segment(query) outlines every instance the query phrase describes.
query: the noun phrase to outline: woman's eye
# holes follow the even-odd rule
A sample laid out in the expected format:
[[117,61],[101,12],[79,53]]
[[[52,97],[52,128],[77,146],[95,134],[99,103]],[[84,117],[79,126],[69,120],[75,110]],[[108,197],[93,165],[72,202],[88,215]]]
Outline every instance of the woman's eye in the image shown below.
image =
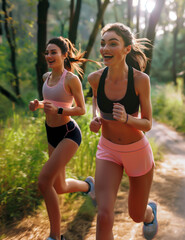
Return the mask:
[[105,46],[105,43],[102,43],[100,44],[102,48],[103,47]]
[[109,44],[112,46],[116,46],[118,44],[114,43]]

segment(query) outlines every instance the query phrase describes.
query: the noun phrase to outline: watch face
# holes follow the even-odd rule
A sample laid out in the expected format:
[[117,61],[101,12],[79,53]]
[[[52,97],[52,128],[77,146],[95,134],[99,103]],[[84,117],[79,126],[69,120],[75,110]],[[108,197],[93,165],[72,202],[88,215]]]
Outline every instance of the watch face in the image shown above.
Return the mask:
[[63,110],[63,108],[58,108],[58,114],[62,114]]

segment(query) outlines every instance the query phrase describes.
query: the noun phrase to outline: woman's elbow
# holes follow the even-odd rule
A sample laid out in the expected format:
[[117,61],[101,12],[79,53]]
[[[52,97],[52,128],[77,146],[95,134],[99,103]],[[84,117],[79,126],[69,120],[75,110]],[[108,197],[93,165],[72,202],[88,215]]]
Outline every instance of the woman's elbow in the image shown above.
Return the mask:
[[151,130],[152,126],[152,121],[149,121],[148,119],[146,126],[145,124],[145,128],[144,131],[147,132]]
[[86,108],[84,107],[82,107],[80,111],[80,115],[84,115],[86,112]]

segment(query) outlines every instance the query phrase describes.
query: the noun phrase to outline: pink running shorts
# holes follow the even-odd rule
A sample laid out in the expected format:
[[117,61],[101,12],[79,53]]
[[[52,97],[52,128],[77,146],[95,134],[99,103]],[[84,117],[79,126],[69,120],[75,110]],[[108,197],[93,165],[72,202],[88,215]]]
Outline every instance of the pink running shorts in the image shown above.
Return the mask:
[[148,140],[145,135],[142,139],[137,142],[131,144],[125,145],[121,145],[113,143],[102,136],[100,138],[99,143],[97,147],[98,149],[96,155],[97,159],[100,160],[104,160],[113,162],[119,165],[124,167],[126,174],[131,177],[135,177],[144,175],[151,170],[154,165],[154,160],[152,150],[148,141]]

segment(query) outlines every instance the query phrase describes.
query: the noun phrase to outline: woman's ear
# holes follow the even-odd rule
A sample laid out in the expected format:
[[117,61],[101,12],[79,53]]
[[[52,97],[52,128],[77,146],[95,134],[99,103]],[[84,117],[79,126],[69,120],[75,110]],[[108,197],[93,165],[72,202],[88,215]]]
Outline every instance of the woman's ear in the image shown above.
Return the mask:
[[64,55],[63,53],[64,59],[67,58],[68,54],[67,51]]
[[125,47],[125,53],[128,54],[131,50],[131,45],[127,45],[129,46]]

